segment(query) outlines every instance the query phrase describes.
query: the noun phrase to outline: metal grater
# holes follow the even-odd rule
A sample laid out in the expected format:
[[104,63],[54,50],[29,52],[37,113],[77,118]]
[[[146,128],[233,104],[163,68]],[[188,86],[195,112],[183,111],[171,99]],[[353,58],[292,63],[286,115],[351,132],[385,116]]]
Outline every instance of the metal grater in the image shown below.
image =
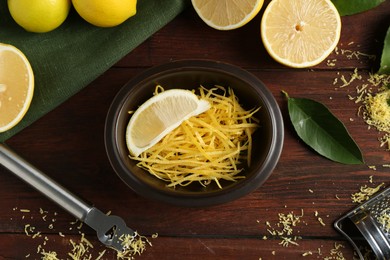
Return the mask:
[[348,213],[335,222],[334,227],[341,233],[351,242],[361,260],[365,259],[360,249],[362,246],[369,245],[379,260],[389,260],[390,258],[390,187],[389,187],[369,200]]
[[390,218],[390,189],[388,189],[386,194],[382,195],[380,200],[379,200],[375,203],[373,205],[369,205],[368,210],[371,214],[373,218],[376,222],[381,230],[383,231],[385,236],[387,240],[390,240],[390,232],[389,225],[387,226],[385,225],[390,223],[389,222],[385,222],[380,218],[386,215]]

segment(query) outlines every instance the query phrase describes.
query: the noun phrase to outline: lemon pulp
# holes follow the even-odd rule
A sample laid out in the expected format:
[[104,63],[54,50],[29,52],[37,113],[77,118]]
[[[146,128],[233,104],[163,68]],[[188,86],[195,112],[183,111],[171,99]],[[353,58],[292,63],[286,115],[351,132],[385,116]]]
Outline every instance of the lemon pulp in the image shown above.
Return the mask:
[[204,100],[199,100],[197,96],[192,92],[188,90],[176,89],[171,89],[158,94],[148,100],[138,108],[132,116],[127,127],[126,134],[126,141],[128,148],[132,155],[137,156],[158,142],[167,134],[181,124],[185,120],[192,116],[194,116],[202,113],[210,108],[210,104]]
[[299,68],[308,67],[316,65],[323,61],[334,49],[339,41],[341,29],[341,20],[338,11],[330,0],[272,0],[267,7],[263,15],[261,23],[261,37],[264,45],[270,56],[280,63],[290,67]]
[[31,66],[24,54],[15,47],[10,45],[0,44],[0,132],[5,132],[13,127],[23,118],[29,107],[33,96],[34,84],[34,78]]
[[220,30],[230,30],[235,29],[241,27],[246,24],[250,21],[257,15],[261,8],[263,4],[263,0],[242,0],[238,1],[224,0],[192,0],[192,4],[199,16],[205,23],[214,28]]

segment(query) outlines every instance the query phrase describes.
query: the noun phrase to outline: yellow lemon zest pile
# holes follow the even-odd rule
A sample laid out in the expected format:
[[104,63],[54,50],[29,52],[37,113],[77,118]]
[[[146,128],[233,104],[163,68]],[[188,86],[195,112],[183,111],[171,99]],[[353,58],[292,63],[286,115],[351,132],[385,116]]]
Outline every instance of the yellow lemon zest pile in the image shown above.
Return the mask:
[[52,251],[45,252],[47,251],[43,250],[42,250],[41,254],[42,256],[42,260],[57,260],[59,259],[56,252]]
[[211,105],[210,109],[203,113],[192,117],[185,121],[178,127],[165,136],[161,141],[142,153],[139,157],[131,156],[129,157],[140,162],[136,165],[145,169],[158,178],[168,182],[168,187],[185,186],[198,181],[203,187],[214,181],[221,188],[220,180],[234,181],[245,176],[238,175],[244,168],[239,166],[245,159],[249,167],[252,147],[252,135],[258,125],[254,115],[259,109],[244,110],[240,105],[232,89],[227,89],[218,86],[209,90],[199,87],[200,99],[208,101]]
[[370,126],[375,127],[378,131],[383,133],[383,136],[379,138],[381,148],[382,146],[386,147],[386,150],[390,150],[390,89],[385,89],[375,94],[368,93],[363,101],[363,105],[360,107],[360,111],[363,118],[366,123]]
[[[353,72],[349,74],[349,76],[342,75],[338,72],[338,77],[334,78],[333,85],[337,86],[336,90],[353,86],[356,90],[356,95],[348,94],[348,98],[355,103],[360,105],[358,109],[358,116],[362,117],[365,122],[368,126],[368,128],[374,127],[382,136],[378,138],[380,143],[380,147],[385,147],[386,151],[390,151],[390,75],[373,73],[368,73],[368,76],[360,73],[356,67]],[[336,49],[336,54],[347,55],[347,59],[359,59],[360,55],[369,59],[375,59],[375,55],[366,54],[361,52],[356,53],[348,50]],[[355,53],[355,54],[349,57],[347,53],[351,54]]]
[[390,133],[390,89],[385,91],[380,92],[374,95],[369,94],[367,98],[366,98],[364,102],[365,106],[365,111],[362,116],[365,118],[367,123],[375,127],[380,131],[384,131]]

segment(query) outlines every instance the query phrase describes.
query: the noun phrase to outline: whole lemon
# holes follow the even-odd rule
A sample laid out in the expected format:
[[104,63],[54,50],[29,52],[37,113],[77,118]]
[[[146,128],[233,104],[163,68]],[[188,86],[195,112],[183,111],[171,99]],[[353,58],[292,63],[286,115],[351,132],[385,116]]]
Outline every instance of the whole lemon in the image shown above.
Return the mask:
[[136,15],[136,8],[137,0],[72,0],[73,5],[76,10],[81,17],[88,22],[96,26],[103,27],[112,27],[118,25],[122,23],[132,16]]
[[32,32],[42,33],[51,31],[57,28],[64,22],[68,15],[71,5],[71,0],[8,0],[8,7],[11,15],[14,20],[18,24],[26,30]]

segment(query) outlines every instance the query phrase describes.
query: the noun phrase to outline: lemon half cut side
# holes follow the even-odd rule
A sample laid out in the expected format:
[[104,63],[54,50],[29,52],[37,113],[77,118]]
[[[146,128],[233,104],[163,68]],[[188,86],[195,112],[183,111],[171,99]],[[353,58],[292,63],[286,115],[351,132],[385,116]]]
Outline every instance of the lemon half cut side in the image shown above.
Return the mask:
[[241,0],[237,1],[227,0],[192,0],[192,4],[195,10],[199,16],[206,24],[215,29],[222,30],[230,30],[238,28],[243,26],[253,19],[259,12],[263,4],[263,0]]
[[126,144],[131,154],[137,157],[144,151],[156,144],[166,135],[180,125],[184,121],[193,116],[198,115],[206,111],[210,108],[209,102],[198,98],[196,94],[189,90],[179,89],[172,89],[161,92],[149,99],[138,108],[131,117],[126,130]]
[[261,37],[264,45],[270,56],[278,62],[287,66],[295,68],[302,68],[314,66],[320,63],[327,58],[337,45],[340,38],[341,30],[341,21],[339,13],[333,3],[329,0],[272,0],[267,7],[264,12],[261,23]]
[[20,122],[28,110],[33,97],[34,87],[34,78],[33,71],[29,62],[25,55],[18,49],[14,46],[0,43],[0,132],[4,132],[10,129]]

